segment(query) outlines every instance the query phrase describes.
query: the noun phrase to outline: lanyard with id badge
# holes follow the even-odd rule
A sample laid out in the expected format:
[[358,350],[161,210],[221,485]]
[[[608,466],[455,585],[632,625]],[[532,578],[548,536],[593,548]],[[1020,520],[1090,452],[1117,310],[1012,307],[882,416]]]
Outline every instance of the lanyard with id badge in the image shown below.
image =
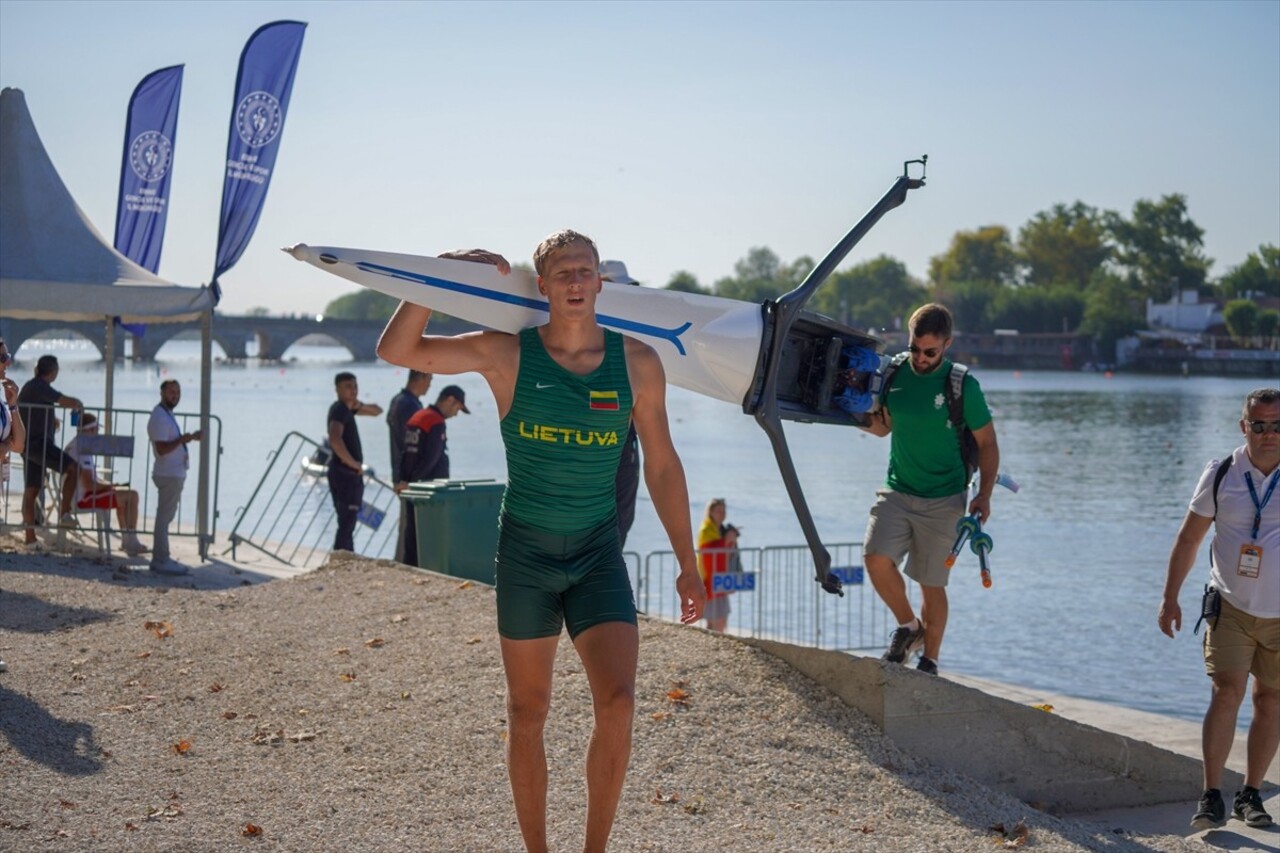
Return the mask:
[[1255,543],[1260,529],[1263,510],[1270,500],[1280,479],[1280,471],[1273,474],[1263,496],[1260,501],[1250,471],[1245,471],[1244,478],[1252,501],[1255,507],[1251,533],[1251,542],[1242,545],[1237,566],[1237,575],[1253,579],[1259,578],[1263,549]]

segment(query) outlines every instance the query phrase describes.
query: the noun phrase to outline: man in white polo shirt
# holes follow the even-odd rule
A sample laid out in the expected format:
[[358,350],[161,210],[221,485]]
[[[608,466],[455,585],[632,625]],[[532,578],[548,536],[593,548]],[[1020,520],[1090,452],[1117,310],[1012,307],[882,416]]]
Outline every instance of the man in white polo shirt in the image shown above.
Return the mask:
[[163,381],[160,387],[161,399],[148,420],[148,436],[153,445],[155,456],[151,476],[157,490],[157,504],[153,540],[153,551],[150,569],[160,574],[185,575],[188,569],[170,558],[168,528],[176,515],[189,464],[189,454],[186,445],[202,438],[201,431],[183,433],[173,412],[181,398],[181,389],[177,380],[171,379]]
[[1252,391],[1245,399],[1240,427],[1246,442],[1225,459],[1211,461],[1202,474],[1170,555],[1163,597],[1158,616],[1159,628],[1170,637],[1182,626],[1178,594],[1193,565],[1202,539],[1213,525],[1210,580],[1201,610],[1208,625],[1204,641],[1205,668],[1212,680],[1212,697],[1202,725],[1204,793],[1190,825],[1198,831],[1224,825],[1226,811],[1220,788],[1224,766],[1234,740],[1236,720],[1249,678],[1253,674],[1253,716],[1247,743],[1245,787],[1235,795],[1232,814],[1253,827],[1271,826],[1273,820],[1263,807],[1258,789],[1280,743],[1280,494],[1280,389],[1269,388]]

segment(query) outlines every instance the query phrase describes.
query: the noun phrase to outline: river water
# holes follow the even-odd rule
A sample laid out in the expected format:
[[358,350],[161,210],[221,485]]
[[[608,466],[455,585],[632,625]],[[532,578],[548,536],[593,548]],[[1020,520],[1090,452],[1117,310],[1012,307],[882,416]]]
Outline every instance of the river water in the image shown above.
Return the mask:
[[[1243,398],[1258,380],[980,370],[975,371],[993,409],[1005,470],[1022,485],[1017,494],[998,488],[988,531],[994,539],[992,589],[980,585],[976,557],[964,552],[950,584],[951,613],[940,665],[947,670],[1198,721],[1207,703],[1209,687],[1192,627],[1208,565],[1207,542],[1181,597],[1184,631],[1172,641],[1158,631],[1155,619],[1169,550],[1203,464],[1241,444],[1237,423]],[[351,364],[340,348],[295,346],[284,364],[218,364],[213,370],[212,411],[222,419],[224,442],[217,529],[225,537],[266,466],[268,456],[290,429],[322,438],[336,370],[352,370],[359,378],[361,399],[386,405],[405,380],[405,370],[379,363]],[[803,544],[764,432],[732,405],[672,387],[668,397],[672,434],[686,470],[695,529],[706,499],[727,497],[729,521],[743,528],[743,547]],[[870,503],[886,472],[888,442],[846,427],[786,424],[795,464],[824,542],[861,542]],[[481,377],[437,377],[428,399],[449,381],[464,387],[472,413],[450,421],[449,448],[454,478],[505,480],[505,467],[494,403]],[[158,399],[158,382],[173,376],[183,382],[182,412],[199,409],[198,345],[191,341],[172,341],[153,365],[121,365],[116,372],[116,408],[149,410]],[[24,382],[39,353],[57,352],[64,366],[55,386],[92,407],[103,403],[104,367],[84,345],[34,341],[24,345],[9,376]],[[669,548],[643,485],[628,549],[645,553]],[[388,466],[388,432],[381,418],[359,419],[366,460],[382,473]],[[1239,723],[1249,720],[1247,700]]]

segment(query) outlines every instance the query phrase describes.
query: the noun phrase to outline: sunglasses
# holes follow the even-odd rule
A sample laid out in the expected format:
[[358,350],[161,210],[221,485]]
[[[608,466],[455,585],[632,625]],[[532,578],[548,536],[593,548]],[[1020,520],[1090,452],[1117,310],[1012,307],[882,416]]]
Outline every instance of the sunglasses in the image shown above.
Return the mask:
[[1252,433],[1257,434],[1263,434],[1267,432],[1269,427],[1269,432],[1280,433],[1280,421],[1266,421],[1246,420]]
[[909,346],[910,353],[914,355],[923,355],[927,358],[935,358],[942,350],[942,348],[938,347],[923,349],[913,344]]
[[12,356],[9,352],[0,353],[0,364],[9,364],[12,360]]

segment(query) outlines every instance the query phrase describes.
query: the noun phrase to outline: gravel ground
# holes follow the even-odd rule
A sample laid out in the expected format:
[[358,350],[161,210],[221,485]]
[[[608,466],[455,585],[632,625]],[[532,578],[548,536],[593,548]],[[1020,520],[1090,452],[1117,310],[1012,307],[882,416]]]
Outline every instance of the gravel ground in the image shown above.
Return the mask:
[[[347,555],[298,578],[216,591],[172,587],[147,572],[123,573],[97,558],[0,553],[0,654],[10,665],[0,682],[0,851],[521,851],[504,765],[504,688],[491,589]],[[642,619],[634,752],[610,847],[616,851],[988,851],[1014,845],[993,827],[1025,825],[1027,850],[1204,851],[1204,846],[1175,836],[1136,836],[1096,824],[1055,818],[968,778],[909,758],[859,713],[778,660],[724,636]],[[580,850],[585,798],[582,768],[591,721],[588,687],[570,643],[561,642],[546,746],[550,768],[549,834],[552,850]]]

